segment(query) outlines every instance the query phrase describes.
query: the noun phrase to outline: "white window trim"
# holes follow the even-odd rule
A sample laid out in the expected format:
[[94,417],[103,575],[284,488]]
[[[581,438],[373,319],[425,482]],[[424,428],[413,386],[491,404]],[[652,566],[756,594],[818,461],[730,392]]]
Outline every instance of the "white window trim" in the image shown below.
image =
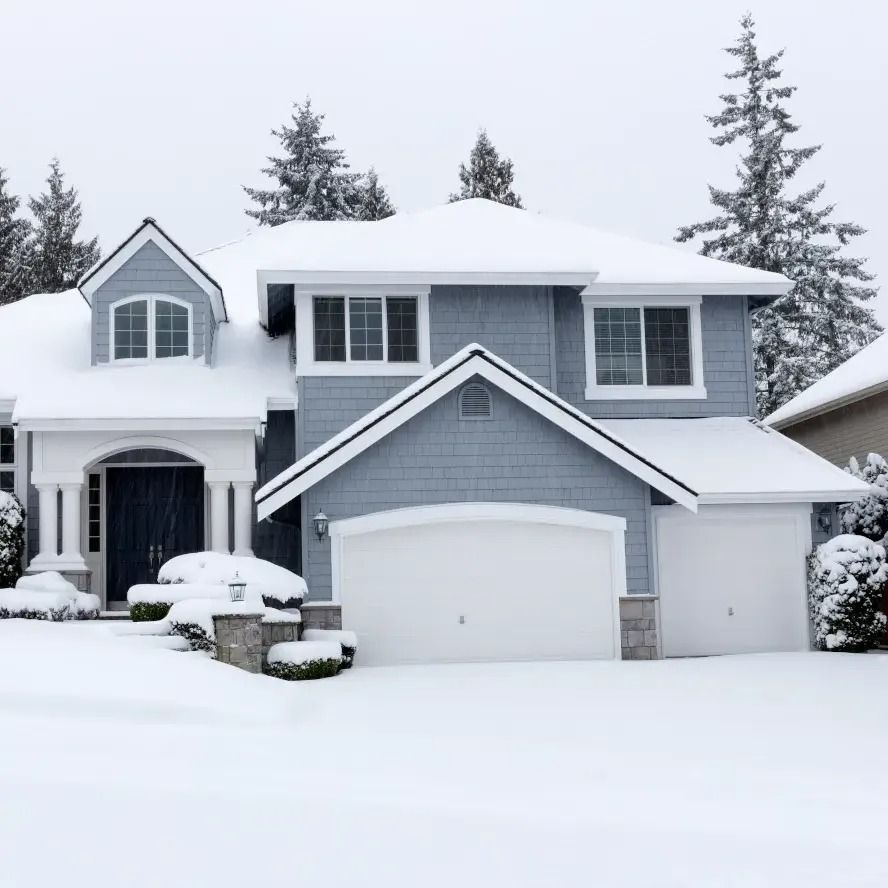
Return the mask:
[[[156,361],[164,361],[190,359],[194,358],[194,341],[193,304],[173,295],[164,293],[140,293],[117,300],[109,306],[109,363],[120,365],[136,365]],[[148,354],[146,358],[115,358],[115,315],[116,309],[126,304],[146,300],[148,317]],[[187,309],[188,325],[188,354],[180,356],[156,358],[155,305],[156,301],[167,301],[178,305]]]
[[[699,400],[708,397],[704,382],[703,365],[702,331],[700,309],[703,296],[693,295],[673,296],[667,295],[603,299],[589,295],[583,296],[586,379],[585,400]],[[689,309],[689,327],[691,354],[691,372],[692,384],[687,386],[609,385],[596,385],[596,363],[594,333],[594,308],[636,308],[640,310],[642,326],[641,340],[643,372],[646,376],[645,346],[643,324],[644,308],[665,307],[685,308]]]
[[13,435],[13,463],[8,463],[4,462],[0,464],[0,472],[4,473],[11,472],[13,476],[13,493],[21,499],[21,493],[23,489],[20,476],[20,450],[23,439],[17,434],[15,427],[11,422],[0,421],[0,427],[8,428],[12,429]]
[[[429,288],[397,285],[373,286],[318,286],[302,290],[297,288],[295,292],[296,336],[297,363],[295,370],[297,376],[421,376],[431,370],[429,316]],[[349,298],[380,298],[383,302],[383,353],[385,357],[382,361],[353,360],[349,357],[344,361],[316,361],[314,347],[314,297],[338,297],[346,299],[345,327],[347,356],[350,351]],[[417,362],[391,362],[387,360],[388,345],[386,297],[414,297],[417,301]]]

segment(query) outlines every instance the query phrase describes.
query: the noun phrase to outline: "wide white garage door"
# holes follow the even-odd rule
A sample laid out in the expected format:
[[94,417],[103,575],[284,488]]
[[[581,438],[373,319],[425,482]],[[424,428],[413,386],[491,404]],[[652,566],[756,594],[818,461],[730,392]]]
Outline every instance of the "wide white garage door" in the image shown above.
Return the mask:
[[612,571],[614,534],[608,531],[532,521],[478,520],[465,517],[344,535],[339,540],[339,589],[344,626],[358,632],[362,665],[448,661],[607,658],[615,656],[615,589]]
[[664,656],[681,656],[799,650],[809,647],[805,597],[805,548],[810,536],[809,513],[797,507],[765,506],[703,507],[696,516],[678,507],[655,508],[661,635]]

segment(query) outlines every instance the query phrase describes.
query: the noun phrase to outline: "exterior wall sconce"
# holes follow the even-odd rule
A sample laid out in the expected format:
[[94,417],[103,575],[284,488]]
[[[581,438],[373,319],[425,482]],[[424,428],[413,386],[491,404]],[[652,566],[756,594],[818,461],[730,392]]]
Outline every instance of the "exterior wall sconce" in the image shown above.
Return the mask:
[[312,518],[314,531],[319,541],[323,541],[323,540],[327,534],[329,522],[327,517],[321,510]]
[[241,602],[245,600],[245,593],[246,583],[239,578],[239,574],[236,572],[235,577],[228,584],[230,596],[230,600],[233,602]]
[[832,511],[831,507],[827,506],[818,510],[817,519],[817,525],[820,530],[826,533],[831,533],[833,524],[832,517]]

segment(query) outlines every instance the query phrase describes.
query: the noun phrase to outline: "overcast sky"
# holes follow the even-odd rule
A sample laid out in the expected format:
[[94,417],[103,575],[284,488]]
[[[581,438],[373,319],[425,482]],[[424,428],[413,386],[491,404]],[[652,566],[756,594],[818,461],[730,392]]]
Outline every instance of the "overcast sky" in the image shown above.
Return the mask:
[[0,160],[17,194],[39,192],[54,154],[83,199],[84,235],[98,234],[106,252],[151,214],[187,249],[199,250],[242,235],[249,227],[241,184],[262,184],[259,168],[277,144],[268,131],[288,117],[292,102],[309,95],[357,169],[374,164],[400,210],[415,210],[445,201],[480,125],[515,163],[517,188],[529,209],[660,242],[669,242],[677,226],[708,215],[707,181],[730,185],[733,149],[712,147],[703,114],[716,112],[730,60],[720,49],[736,39],[739,16],[749,7],[756,17],[761,51],[786,47],[785,80],[800,87],[791,105],[802,142],[824,144],[800,185],[824,178],[838,218],[856,221],[870,230],[853,248],[871,259],[869,268],[886,280],[878,314],[888,325],[888,205],[885,174],[888,5],[881,2],[705,2],[642,0],[437,3],[393,0],[309,2],[154,0],[150,2],[4,0],[0,28]]

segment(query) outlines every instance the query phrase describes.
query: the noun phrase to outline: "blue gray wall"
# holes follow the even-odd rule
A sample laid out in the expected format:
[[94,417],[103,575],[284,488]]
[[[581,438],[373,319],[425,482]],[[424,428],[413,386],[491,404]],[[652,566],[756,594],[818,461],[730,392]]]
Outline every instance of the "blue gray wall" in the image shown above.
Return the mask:
[[[648,539],[649,497],[648,486],[503,392],[492,387],[494,414],[490,421],[459,421],[456,390],[449,394],[304,494],[304,514],[312,515],[322,508],[331,521],[399,507],[466,501],[516,502],[562,506],[619,515],[627,519],[627,580],[630,593],[649,592]],[[320,543],[312,533],[303,534],[305,550],[303,569],[313,600],[328,600],[332,591],[329,538]]]
[[168,293],[193,305],[193,354],[197,357],[212,353],[212,344],[215,331],[215,323],[208,295],[158,247],[151,241],[144,245],[105,282],[98,288],[93,297],[92,363],[102,363],[110,361],[110,306],[119,299],[145,293]]

